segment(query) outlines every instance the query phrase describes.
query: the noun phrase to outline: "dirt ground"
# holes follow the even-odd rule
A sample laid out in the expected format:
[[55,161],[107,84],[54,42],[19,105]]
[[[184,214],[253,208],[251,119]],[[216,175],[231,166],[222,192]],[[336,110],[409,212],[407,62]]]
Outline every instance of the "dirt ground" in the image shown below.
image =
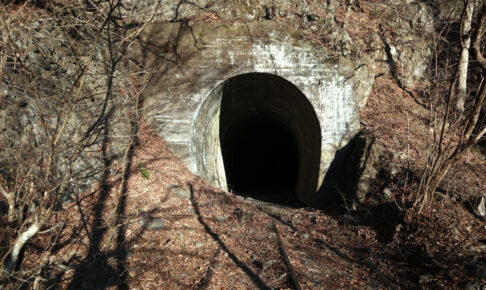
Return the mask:
[[[64,222],[60,235],[40,234],[26,244],[22,268],[29,269],[29,265],[45,264],[42,283],[48,288],[75,289],[271,289],[390,289],[399,288],[478,289],[486,287],[486,221],[474,215],[471,209],[471,197],[486,194],[486,160],[476,151],[470,152],[454,167],[441,185],[436,201],[420,214],[413,210],[405,210],[401,197],[414,187],[425,159],[426,141],[431,129],[427,122],[429,112],[418,97],[403,90],[386,74],[378,74],[366,107],[360,111],[362,130],[376,137],[383,148],[383,162],[389,171],[392,165],[399,172],[393,177],[380,175],[373,183],[364,203],[352,210],[337,197],[318,208],[279,205],[260,201],[217,190],[189,172],[171,153],[162,139],[154,133],[146,123],[141,123],[129,173],[125,174],[126,181],[115,178],[102,181],[81,199],[64,204],[64,209],[55,222]],[[377,33],[380,18],[370,19],[351,12],[350,33],[353,39]],[[374,1],[361,1],[365,13],[375,9]],[[48,244],[55,245],[49,252],[43,251]],[[387,188],[392,190],[387,198],[382,191]]]
[[[45,273],[46,284],[63,288],[193,289],[197,288],[212,289],[337,289],[450,288],[477,287],[486,285],[486,222],[477,218],[459,196],[484,193],[486,165],[477,152],[470,153],[451,173],[442,186],[448,195],[438,199],[420,215],[412,210],[401,210],[399,196],[405,189],[406,170],[402,170],[395,179],[379,178],[374,183],[365,203],[350,211],[337,198],[320,208],[283,206],[256,200],[217,190],[189,172],[170,152],[162,140],[143,122],[125,187],[120,180],[110,180],[98,185],[97,190],[83,199],[64,205],[72,208],[59,218],[67,223],[55,242],[57,246],[49,253],[39,252],[43,244],[54,241],[40,237],[29,244],[23,263],[50,263],[52,271]],[[384,154],[386,163],[394,163],[400,168],[417,168],[423,155],[420,135],[427,129],[419,116],[424,109],[409,94],[402,94],[390,79],[377,79],[377,85],[370,96],[369,105],[360,112],[364,129],[375,135],[385,149],[397,154]],[[383,187],[394,188],[392,199],[383,199]],[[141,172],[142,167],[151,174],[148,179]]]

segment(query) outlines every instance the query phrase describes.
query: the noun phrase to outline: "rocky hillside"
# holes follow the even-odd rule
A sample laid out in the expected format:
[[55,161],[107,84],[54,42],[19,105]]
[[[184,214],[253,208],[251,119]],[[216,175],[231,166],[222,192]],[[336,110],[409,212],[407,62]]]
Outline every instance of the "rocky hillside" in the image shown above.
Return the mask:
[[[461,1],[329,0],[153,1],[111,1],[15,0],[2,2],[0,12],[0,129],[0,225],[0,255],[5,270],[0,277],[0,284],[7,288],[154,288],[163,289],[198,288],[306,288],[457,288],[478,289],[486,284],[486,248],[484,198],[486,191],[484,147],[478,146],[467,152],[441,183],[430,205],[421,211],[410,205],[409,199],[418,190],[430,147],[430,133],[436,130],[439,109],[446,101],[432,102],[434,93],[444,92],[452,73],[448,70],[456,61],[460,45],[456,38]],[[362,77],[356,89],[361,121],[361,139],[352,144],[354,154],[347,157],[349,166],[339,194],[318,207],[311,208],[296,204],[278,205],[219,191],[188,172],[167,148],[164,141],[150,127],[144,119],[144,89],[157,71],[136,65],[127,53],[137,41],[143,28],[150,24],[170,22],[195,27],[203,23],[275,23],[298,31],[333,64],[348,68]],[[363,148],[370,148],[371,158],[363,154]],[[352,176],[356,184],[347,184],[348,176]],[[449,127],[460,128],[461,124],[448,123]]]

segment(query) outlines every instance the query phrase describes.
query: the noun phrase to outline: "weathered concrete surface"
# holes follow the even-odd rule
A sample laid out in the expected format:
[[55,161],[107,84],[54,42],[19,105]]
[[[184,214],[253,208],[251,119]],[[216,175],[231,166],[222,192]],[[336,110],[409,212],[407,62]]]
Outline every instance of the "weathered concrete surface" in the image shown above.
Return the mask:
[[[142,0],[127,0],[120,9],[121,15],[142,24],[148,18],[158,21],[201,21],[225,23],[263,23],[268,22],[283,23],[303,33],[321,46],[327,54],[354,60],[353,70],[356,75],[362,75],[361,82],[357,83],[358,88],[358,100],[360,107],[364,106],[373,81],[374,74],[391,73],[389,62],[394,61],[396,65],[394,74],[404,86],[410,87],[422,80],[427,70],[431,53],[431,35],[433,31],[434,14],[450,11],[462,11],[459,4],[449,1],[435,1],[424,3],[424,1],[400,0],[367,1],[362,4],[358,1],[284,0],[256,0],[234,1],[197,0],[191,1],[169,0],[152,1]],[[385,53],[386,45],[390,45],[391,57]],[[441,11],[433,11],[437,4]]]
[[[175,155],[195,173],[200,175],[221,188],[226,188],[219,141],[219,112],[221,101],[221,91],[225,81],[235,76],[250,73],[266,73],[278,76],[298,88],[312,105],[320,125],[321,141],[321,151],[318,179],[313,188],[319,188],[328,167],[334,156],[335,151],[345,145],[350,138],[359,130],[359,123],[355,88],[359,85],[356,81],[351,61],[336,60],[324,55],[321,49],[315,47],[298,32],[288,27],[272,23],[250,23],[214,24],[190,23],[167,23],[147,26],[141,35],[141,41],[132,48],[131,56],[134,61],[148,70],[155,71],[152,80],[144,92],[144,115],[152,126],[164,138]],[[300,196],[305,202],[313,203],[316,199],[315,193]]]

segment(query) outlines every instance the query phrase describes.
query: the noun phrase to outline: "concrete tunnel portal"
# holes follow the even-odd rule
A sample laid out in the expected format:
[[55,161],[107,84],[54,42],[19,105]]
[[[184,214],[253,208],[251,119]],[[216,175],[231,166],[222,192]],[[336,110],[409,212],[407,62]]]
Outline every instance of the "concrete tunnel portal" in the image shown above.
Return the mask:
[[280,23],[258,22],[222,24],[197,22],[197,26],[178,23],[159,23],[147,26],[140,34],[140,41],[130,48],[131,59],[137,66],[153,71],[144,89],[143,116],[158,135],[162,137],[175,157],[193,173],[207,180],[210,184],[223,190],[229,189],[242,194],[264,192],[273,200],[281,203],[287,193],[308,205],[317,205],[327,198],[326,188],[332,187],[330,170],[338,152],[346,146],[360,128],[358,109],[366,100],[373,84],[373,72],[366,59],[345,57],[336,59],[318,47],[298,30]]
[[290,82],[278,76],[265,73],[249,73],[233,77],[223,82],[214,90],[201,107],[195,125],[195,143],[194,151],[199,173],[210,181],[217,181],[222,188],[226,188],[238,194],[277,203],[293,203],[299,200],[304,201],[315,194],[318,181],[321,150],[321,131],[318,119],[312,106],[304,94]]

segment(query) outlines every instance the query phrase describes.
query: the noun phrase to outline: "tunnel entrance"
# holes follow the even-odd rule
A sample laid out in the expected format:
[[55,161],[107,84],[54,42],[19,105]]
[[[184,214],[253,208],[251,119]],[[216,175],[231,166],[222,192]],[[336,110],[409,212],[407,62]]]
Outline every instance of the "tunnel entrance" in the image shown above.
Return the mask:
[[315,194],[318,181],[321,147],[321,138],[319,122],[311,105],[305,96],[291,83],[275,75],[259,73],[251,73],[237,76],[225,81],[218,92],[221,96],[221,103],[219,113],[219,140],[227,188],[238,194],[279,204],[296,205],[299,201],[308,202]]
[[278,199],[279,202],[288,203],[296,202],[296,191],[298,168],[298,146],[294,136],[286,124],[270,113],[263,111],[255,111],[236,121],[224,136],[221,136],[222,151],[228,188],[234,192],[255,197],[266,200]]

